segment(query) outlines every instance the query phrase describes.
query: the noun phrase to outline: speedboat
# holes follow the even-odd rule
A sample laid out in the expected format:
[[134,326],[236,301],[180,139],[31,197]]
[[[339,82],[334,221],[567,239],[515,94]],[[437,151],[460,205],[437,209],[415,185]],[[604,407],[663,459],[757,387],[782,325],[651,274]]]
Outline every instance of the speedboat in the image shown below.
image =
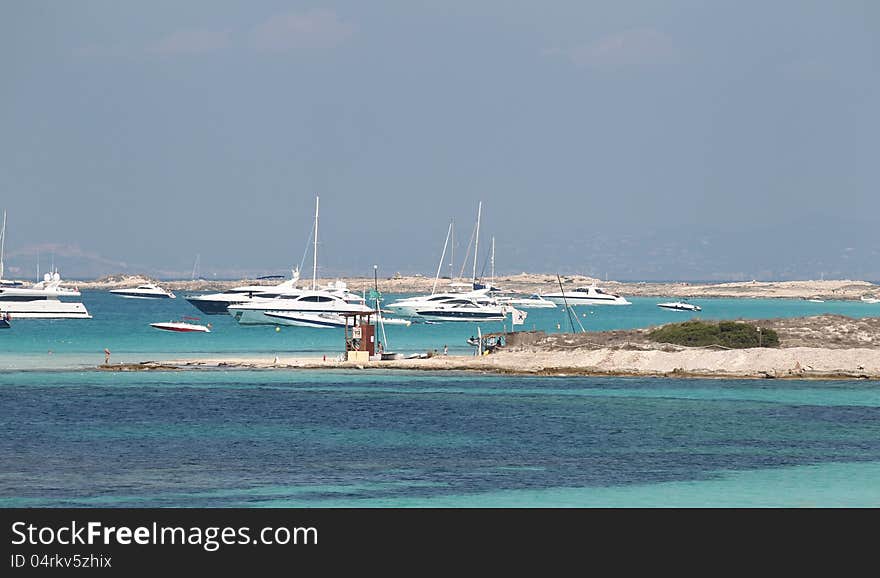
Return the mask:
[[860,299],[862,302],[872,304],[880,303],[880,299],[872,297],[868,297],[862,296]]
[[0,314],[20,319],[25,318],[59,319],[66,318],[90,319],[91,315],[82,303],[62,301],[62,297],[80,297],[81,293],[76,289],[61,287],[62,280],[56,270],[53,274],[46,273],[42,281],[30,287],[0,287]]
[[184,321],[159,322],[150,324],[153,328],[175,332],[210,332],[211,324],[204,325],[191,323],[188,321],[197,321],[200,319],[193,317],[183,317]]
[[664,309],[680,311],[702,311],[700,306],[680,301],[673,302],[659,303],[658,302],[657,306]]
[[418,309],[417,316],[427,321],[503,321],[509,311],[508,307],[498,304],[479,303],[472,299],[459,298],[450,300],[435,302],[430,306]]
[[176,297],[173,292],[168,291],[152,283],[146,283],[133,288],[126,288],[110,290],[110,292],[125,298],[156,299],[173,298]]
[[276,325],[288,325],[314,327],[331,327],[344,326],[346,322],[342,314],[367,313],[375,311],[362,303],[352,303],[337,294],[321,290],[301,290],[297,293],[283,295],[273,298],[254,298],[248,302],[229,305],[228,313],[240,324],[245,325],[263,324]]
[[567,291],[563,291],[544,294],[542,297],[559,305],[567,305],[571,306],[582,305],[628,305],[632,304],[623,297],[619,295],[607,292],[594,285],[577,288]]

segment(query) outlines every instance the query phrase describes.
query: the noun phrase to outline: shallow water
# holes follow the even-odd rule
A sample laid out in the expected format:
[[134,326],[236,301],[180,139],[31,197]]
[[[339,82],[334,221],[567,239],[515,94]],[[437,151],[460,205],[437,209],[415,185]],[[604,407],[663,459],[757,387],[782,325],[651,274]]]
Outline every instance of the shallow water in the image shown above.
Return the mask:
[[[89,320],[13,320],[13,328],[0,330],[0,369],[77,368],[93,367],[103,362],[105,348],[111,349],[111,362],[136,362],[159,359],[224,355],[305,356],[338,355],[343,351],[343,330],[284,327],[277,331],[273,326],[239,326],[230,316],[204,316],[180,296],[172,300],[138,300],[124,299],[104,291],[83,291],[82,301],[94,318]],[[693,299],[704,308],[700,313],[669,311],[656,307],[663,298],[631,298],[631,306],[577,307],[578,319],[588,331],[643,327],[697,317],[705,319],[757,319],[834,313],[856,317],[880,316],[880,306],[850,301],[832,301],[813,303],[801,300],[761,299]],[[430,350],[442,351],[445,344],[451,354],[472,354],[474,349],[465,341],[479,331],[486,333],[512,329],[508,323],[448,323],[385,327],[385,336],[379,330],[379,339],[385,342],[385,350],[406,353],[423,353]],[[524,325],[515,329],[536,329],[551,332],[570,331],[571,323],[563,309],[530,309]],[[173,320],[192,315],[201,316],[201,323],[212,323],[212,333],[176,333],[153,329],[149,323]],[[388,295],[389,301],[398,296]]]

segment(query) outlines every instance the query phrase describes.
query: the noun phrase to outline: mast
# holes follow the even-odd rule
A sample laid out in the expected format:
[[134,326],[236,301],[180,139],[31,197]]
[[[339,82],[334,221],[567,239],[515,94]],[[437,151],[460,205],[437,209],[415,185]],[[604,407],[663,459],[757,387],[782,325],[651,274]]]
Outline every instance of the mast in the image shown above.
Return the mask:
[[198,254],[197,253],[196,258],[193,266],[192,275],[192,280],[193,282],[196,278],[197,269],[199,264],[200,255]]
[[312,290],[316,290],[317,262],[318,229],[319,207],[319,198],[320,197],[316,196],[316,208],[315,212],[314,235],[313,265],[313,275]]
[[480,201],[478,207],[478,212],[475,237],[474,254],[473,270],[472,283],[476,283],[476,268],[478,251],[479,237],[479,233],[481,214],[482,201]]
[[451,242],[450,253],[449,272],[450,282],[451,284],[454,280],[454,273],[453,269],[454,259],[454,218],[450,224],[450,238]]
[[436,274],[434,283],[432,287],[432,295],[435,293],[436,287],[439,277],[448,244],[452,230],[452,223],[450,223],[443,249],[438,267],[437,274]]
[[3,215],[2,229],[0,229],[0,280],[4,279],[3,278],[3,274],[4,270],[3,261],[5,242],[6,218],[6,210],[4,210]]
[[495,271],[495,240],[494,235],[491,239],[491,246],[490,269],[490,285],[494,285]]

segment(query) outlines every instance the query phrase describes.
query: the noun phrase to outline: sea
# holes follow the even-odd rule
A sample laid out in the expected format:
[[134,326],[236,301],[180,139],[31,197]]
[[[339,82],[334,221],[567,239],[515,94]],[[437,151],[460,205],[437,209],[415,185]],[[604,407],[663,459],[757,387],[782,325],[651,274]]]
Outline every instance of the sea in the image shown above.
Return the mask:
[[[413,508],[880,507],[880,389],[874,381],[826,381],[520,376],[458,372],[208,368],[180,371],[96,372],[108,348],[112,363],[207,357],[336,357],[343,351],[343,330],[238,325],[229,316],[203,316],[180,295],[174,300],[125,299],[102,291],[85,290],[81,298],[93,320],[12,320],[12,328],[0,330],[0,507]],[[759,319],[831,313],[857,317],[880,316],[880,306],[858,302],[767,299],[692,299],[704,309],[698,313],[667,311],[655,306],[666,299],[633,297],[631,306],[577,307],[577,321],[561,309],[530,309],[523,325],[456,323],[390,325],[378,330],[387,350],[408,354],[447,350],[450,354],[473,355],[468,336],[507,330],[586,331],[643,327],[684,319]],[[180,334],[153,329],[148,323],[175,320],[192,315],[213,326],[211,333]]]

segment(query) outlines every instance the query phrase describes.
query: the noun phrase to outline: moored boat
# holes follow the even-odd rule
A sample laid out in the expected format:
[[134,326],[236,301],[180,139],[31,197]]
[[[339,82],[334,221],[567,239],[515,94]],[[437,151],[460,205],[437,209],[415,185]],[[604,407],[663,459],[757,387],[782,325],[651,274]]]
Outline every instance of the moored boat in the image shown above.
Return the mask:
[[657,306],[661,308],[669,310],[682,311],[688,311],[697,312],[702,310],[700,306],[685,302],[681,301],[674,302],[658,303]]
[[192,323],[189,321],[197,321],[200,319],[193,317],[185,317],[180,321],[158,322],[149,325],[157,329],[175,332],[210,332],[211,324],[204,325]]

